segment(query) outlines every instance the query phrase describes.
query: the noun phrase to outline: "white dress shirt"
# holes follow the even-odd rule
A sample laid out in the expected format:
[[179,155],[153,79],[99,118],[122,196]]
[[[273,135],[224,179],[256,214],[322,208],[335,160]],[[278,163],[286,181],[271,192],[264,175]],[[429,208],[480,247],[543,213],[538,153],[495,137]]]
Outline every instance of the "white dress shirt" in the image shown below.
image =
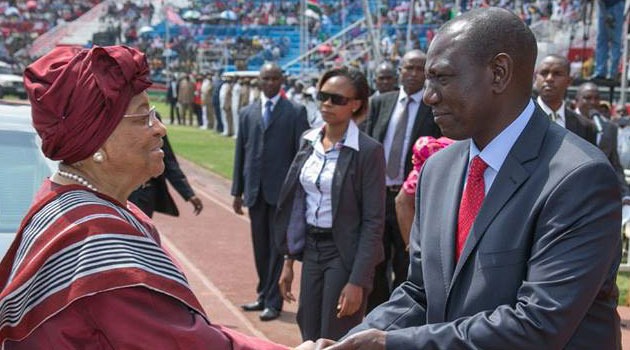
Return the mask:
[[301,170],[299,179],[306,195],[306,222],[311,225],[322,228],[332,228],[333,221],[332,208],[332,184],[335,172],[337,162],[342,147],[349,147],[359,152],[358,136],[359,138],[359,130],[355,123],[351,120],[343,138],[334,146],[330,150],[326,151],[321,141],[323,133],[323,126],[318,128],[312,129],[304,135],[304,138],[312,143],[314,148],[313,152],[305,162]]
[[272,113],[276,105],[280,98],[280,93],[276,94],[277,95],[271,98],[272,99],[267,98],[265,94],[261,92],[261,116],[264,116],[266,103],[270,100],[272,101],[271,109]]
[[[566,128],[565,107],[565,102],[563,101],[561,106],[556,112],[555,110],[556,116],[555,123],[563,127],[564,128]],[[542,97],[538,96],[537,101],[538,104],[545,113],[545,114],[550,115],[554,112],[552,108],[545,104],[545,102],[540,98]]]
[[[401,152],[400,169],[397,177],[393,179],[386,175],[386,186],[402,185],[407,175],[404,171],[406,156],[405,152],[408,148],[411,142],[415,142],[415,140],[410,140],[413,127],[420,104],[422,99],[423,89],[410,96],[414,101],[409,104],[408,113],[409,113],[403,146],[403,152]],[[383,143],[386,161],[386,165],[389,161],[389,156],[398,122],[401,118],[406,105],[408,97],[403,88],[400,90],[397,103],[389,122]]]
[[484,173],[485,194],[487,195],[498,173],[508,154],[518,138],[521,134],[534,113],[535,107],[533,100],[531,100],[526,107],[516,119],[480,151],[472,139],[470,143],[469,154],[469,161],[466,175],[466,179],[473,158],[478,155],[488,166]]

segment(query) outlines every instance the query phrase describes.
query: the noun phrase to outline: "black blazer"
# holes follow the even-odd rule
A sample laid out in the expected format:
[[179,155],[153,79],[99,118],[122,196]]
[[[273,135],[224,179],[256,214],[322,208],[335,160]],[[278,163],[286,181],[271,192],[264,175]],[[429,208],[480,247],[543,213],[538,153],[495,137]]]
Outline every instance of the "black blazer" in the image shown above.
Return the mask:
[[394,291],[389,301],[375,308],[351,334],[370,328],[387,330],[387,348],[408,350],[495,349],[620,349],[620,320],[616,311],[618,292],[615,280],[621,254],[621,236],[619,231],[621,216],[621,202],[613,170],[602,153],[583,139],[551,122],[541,109],[537,109],[505,159],[480,209],[458,261],[454,258],[457,217],[469,155],[470,139],[457,142],[429,158],[419,178],[416,195],[415,218],[410,238],[410,266],[408,279]]
[[[396,106],[399,95],[399,91],[393,91],[370,98],[369,111],[366,121],[365,129],[366,133],[380,142],[383,143],[389,123]],[[421,136],[431,136],[438,138],[442,136],[441,131],[438,126],[434,121],[432,112],[430,107],[421,102],[414,123],[409,144],[405,151],[405,165],[404,170],[405,176],[412,170],[412,147],[416,140]]]
[[154,210],[168,215],[179,216],[179,211],[169,192],[166,182],[167,179],[180,195],[187,201],[195,194],[180,167],[166,135],[163,138],[163,144],[165,171],[157,177],[151,179],[143,186],[134,191],[129,199],[136,203],[142,202],[144,197],[148,201],[153,202]]
[[263,125],[261,107],[261,101],[259,100],[241,109],[239,113],[239,126],[236,144],[231,195],[238,197],[244,194],[244,205],[248,207],[253,206],[260,193],[268,204],[275,205],[278,197],[283,180],[299,147],[300,137],[309,126],[305,107],[294,103],[281,97],[273,109],[270,125],[265,129]]
[[592,144],[597,145],[596,137],[597,133],[594,123],[586,118],[574,112],[565,106],[565,125],[567,129],[586,140]]
[[630,196],[630,190],[625,179],[624,171],[619,158],[618,151],[618,127],[613,123],[600,118],[602,130],[602,136],[598,146],[600,150],[604,153],[613,167],[617,176],[617,180],[623,197]]
[[[333,178],[332,190],[333,237],[345,267],[351,272],[349,282],[367,289],[372,288],[375,266],[385,258],[382,243],[385,214],[385,160],[382,146],[363,132],[359,132],[359,152],[346,146],[341,149]],[[288,240],[304,239],[306,222],[305,211],[305,194],[299,181],[299,175],[306,161],[314,150],[311,142],[302,139],[300,149],[292,163],[281,190],[274,222],[275,242],[281,254],[300,255],[301,252],[289,247]],[[293,236],[288,238],[288,233]]]

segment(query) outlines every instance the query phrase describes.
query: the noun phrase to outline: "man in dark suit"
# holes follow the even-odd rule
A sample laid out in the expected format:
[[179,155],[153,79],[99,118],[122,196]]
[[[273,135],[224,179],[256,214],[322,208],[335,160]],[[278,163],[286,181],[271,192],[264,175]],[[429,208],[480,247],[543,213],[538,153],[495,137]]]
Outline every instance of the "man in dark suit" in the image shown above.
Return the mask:
[[[415,218],[411,236],[411,264],[407,281],[394,291],[390,300],[376,309],[342,341],[326,350],[359,350],[378,349],[401,350],[430,349],[434,350],[573,349],[620,349],[620,319],[616,311],[618,292],[615,280],[621,252],[619,229],[621,217],[620,195],[613,170],[603,154],[591,144],[553,123],[530,98],[537,51],[534,33],[515,15],[503,8],[473,9],[448,22],[438,32],[429,47],[426,66],[427,80],[423,99],[432,108],[437,123],[446,136],[460,141],[432,156],[425,164],[418,183]],[[329,341],[319,340],[319,348],[329,345]]]
[[[395,198],[412,166],[412,146],[419,136],[429,136],[440,137],[441,133],[434,121],[430,108],[422,102],[422,91],[425,79],[424,74],[425,54],[418,50],[413,50],[404,55],[399,71],[402,84],[402,90],[385,93],[371,99],[365,129],[366,133],[383,144],[387,163],[386,180],[387,193],[386,200],[386,219],[383,240],[386,260],[378,265],[375,272],[374,287],[368,301],[368,311],[389,299],[390,291],[402,283],[406,277],[409,263],[409,257],[398,226],[395,208]],[[394,277],[393,283],[389,277],[388,265],[391,261]]]
[[630,190],[626,181],[619,157],[617,148],[618,142],[618,127],[614,124],[605,119],[599,111],[600,99],[598,87],[593,83],[588,82],[580,85],[576,96],[577,108],[577,113],[589,119],[594,123],[596,132],[596,144],[606,156],[615,170],[617,176],[617,180],[622,194],[624,205],[630,205]]
[[176,190],[184,199],[192,204],[196,215],[202,211],[203,207],[202,201],[196,196],[185,175],[180,168],[167,136],[164,136],[162,149],[164,153],[164,159],[165,171],[159,176],[151,179],[131,194],[129,200],[138,206],[147,216],[152,217],[154,211],[160,212],[172,216],[179,216],[179,211],[169,192],[166,182],[167,179]]
[[278,282],[284,260],[275,247],[272,226],[278,196],[284,179],[294,157],[298,150],[301,135],[308,128],[307,113],[303,106],[295,104],[280,95],[280,91],[283,81],[282,70],[275,64],[269,63],[262,66],[260,73],[260,87],[263,93],[259,100],[242,109],[239,117],[240,123],[237,136],[232,190],[234,211],[238,214],[243,214],[242,205],[248,206],[250,219],[256,268],[259,279],[257,290],[258,296],[256,301],[241,306],[245,311],[262,311],[260,317],[264,322],[279,317],[282,306],[282,298],[279,292]]
[[398,91],[398,78],[396,70],[393,64],[389,61],[384,61],[378,65],[375,71],[374,84],[375,82],[376,92],[371,96],[375,97],[388,92],[394,91]]
[[167,83],[167,96],[166,100],[170,106],[170,124],[174,124],[175,120],[176,115],[178,125],[181,124],[181,120],[179,110],[177,106],[178,96],[177,97],[178,87],[178,82],[174,72]]
[[536,75],[535,87],[538,92],[537,103],[550,119],[560,126],[564,127],[596,146],[596,132],[594,123],[588,119],[570,110],[565,103],[566,92],[571,83],[570,70],[570,63],[565,57],[557,55],[549,55],[542,60],[537,70]]

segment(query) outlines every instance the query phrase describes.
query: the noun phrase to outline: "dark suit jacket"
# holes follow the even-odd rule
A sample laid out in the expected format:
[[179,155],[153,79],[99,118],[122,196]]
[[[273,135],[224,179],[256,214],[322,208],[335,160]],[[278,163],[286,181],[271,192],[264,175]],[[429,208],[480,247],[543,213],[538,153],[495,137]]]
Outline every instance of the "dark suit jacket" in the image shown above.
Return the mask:
[[623,168],[618,154],[618,127],[614,124],[601,118],[600,118],[602,130],[603,133],[599,145],[600,150],[604,153],[615,170],[617,177],[617,182],[621,190],[623,198],[630,195],[630,190],[626,181]]
[[260,99],[253,103],[241,109],[239,113],[239,125],[236,145],[232,187],[231,194],[238,197],[244,194],[244,206],[253,206],[260,194],[268,204],[275,205],[279,194],[282,183],[293,159],[298,150],[301,135],[309,126],[305,107],[294,103],[281,97],[273,110],[270,125],[265,129],[263,125]]
[[596,137],[597,133],[594,123],[586,118],[574,112],[565,106],[565,124],[566,128],[589,142],[594,145],[597,145]]
[[620,320],[616,311],[618,292],[615,281],[621,253],[621,238],[619,231],[621,216],[620,194],[612,167],[600,151],[580,138],[551,122],[538,108],[504,161],[486,197],[470,233],[458,264],[454,257],[457,216],[468,158],[470,140],[460,141],[432,156],[425,164],[418,184],[415,219],[411,235],[411,261],[408,280],[395,290],[390,300],[373,310],[353,332],[372,327],[387,330],[387,349],[454,349],[515,350],[546,349],[620,349]]
[[[333,219],[333,237],[345,267],[351,272],[349,282],[367,289],[372,288],[375,266],[384,259],[382,241],[385,213],[385,161],[382,145],[363,133],[359,131],[359,151],[346,147],[341,148],[334,175],[331,193]],[[280,193],[274,226],[277,245],[282,254],[297,255],[301,253],[288,245],[287,232],[294,236],[288,240],[304,239],[306,222],[305,211],[305,195],[299,180],[300,173],[306,161],[312,153],[314,148],[311,142],[302,139],[301,147],[289,169]],[[289,225],[296,222],[297,220],[299,225]]]
[[149,199],[154,200],[153,206],[155,211],[174,216],[179,216],[179,211],[169,192],[166,182],[167,179],[180,195],[187,201],[194,195],[194,192],[180,168],[167,136],[163,136],[164,143],[163,145],[165,170],[160,176],[151,179],[143,186],[134,191],[130,196],[130,200],[135,203],[144,199]]
[[[369,135],[383,144],[387,129],[398,100],[399,95],[399,91],[393,91],[372,98],[370,99],[368,116],[365,122],[365,128],[363,130]],[[405,176],[412,170],[412,147],[416,140],[421,136],[431,136],[438,138],[442,136],[441,131],[433,119],[431,108],[422,102],[418,110],[413,127],[409,144],[404,154],[405,164],[404,170]]]
[[[176,97],[178,87],[179,85],[178,81],[174,79],[172,79],[167,82],[167,102],[172,103],[176,103],[177,101],[177,95]],[[172,85],[173,81],[175,84],[175,90],[173,90]]]

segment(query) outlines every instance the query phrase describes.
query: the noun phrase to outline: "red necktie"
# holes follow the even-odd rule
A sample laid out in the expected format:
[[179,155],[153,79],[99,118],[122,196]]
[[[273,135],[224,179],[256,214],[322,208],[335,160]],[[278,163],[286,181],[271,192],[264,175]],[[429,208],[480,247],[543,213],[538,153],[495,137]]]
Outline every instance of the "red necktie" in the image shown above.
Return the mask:
[[470,230],[481,207],[485,196],[485,190],[484,173],[488,166],[479,156],[473,158],[468,174],[467,180],[460,204],[458,216],[458,226],[456,242],[456,261],[458,261],[464,246]]

